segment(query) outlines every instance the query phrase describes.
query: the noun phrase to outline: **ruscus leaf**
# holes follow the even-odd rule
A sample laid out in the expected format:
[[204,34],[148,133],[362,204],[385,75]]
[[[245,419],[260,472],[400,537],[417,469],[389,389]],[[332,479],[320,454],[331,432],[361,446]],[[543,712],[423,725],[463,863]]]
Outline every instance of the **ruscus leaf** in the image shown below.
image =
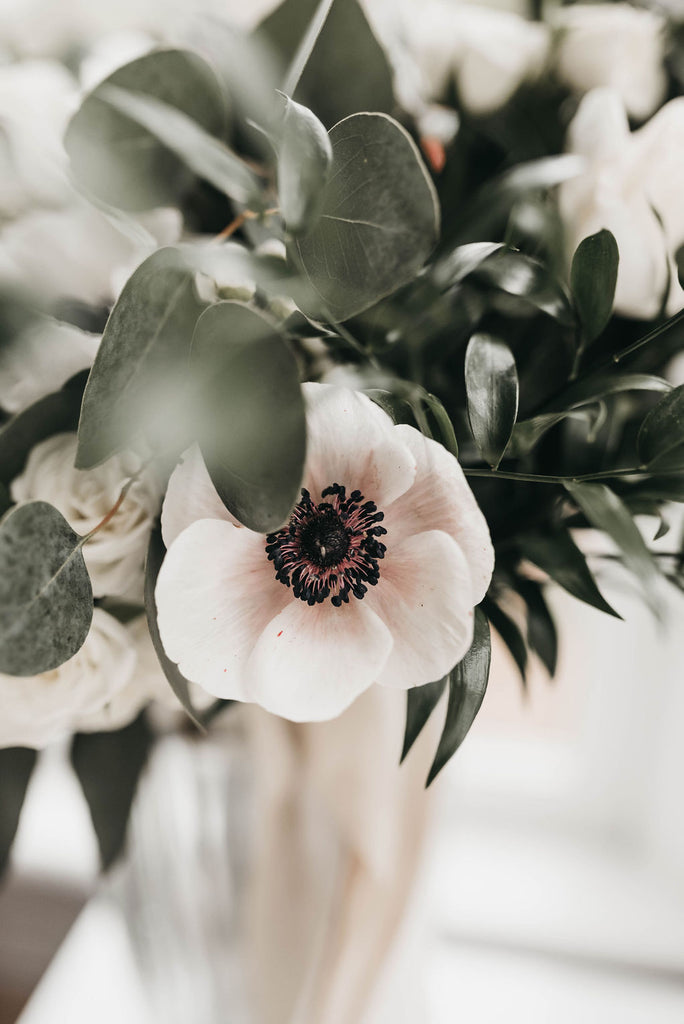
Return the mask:
[[502,341],[487,334],[480,333],[472,336],[467,348],[465,360],[465,378],[469,419],[474,439],[483,458],[495,469],[499,464],[511,435],[517,415],[519,390],[517,371],[514,357],[508,346]]
[[562,528],[547,534],[525,534],[520,539],[521,553],[575,598],[617,618],[622,618],[608,603],[600,592],[584,555],[578,547],[567,529]]
[[571,290],[582,328],[585,342],[592,342],[602,333],[611,316],[617,280],[619,257],[618,247],[615,239],[610,231],[604,229],[583,239],[574,253],[571,270]]
[[516,623],[494,600],[486,596],[482,603],[482,607],[491,625],[497,632],[510,652],[520,673],[523,684],[526,680],[528,653],[524,638]]
[[37,751],[26,748],[0,748],[0,881],[8,865],[11,849],[16,833],[27,789],[37,758]]
[[684,468],[684,384],[668,392],[649,412],[641,425],[637,438],[637,449],[641,463],[653,471],[676,468]]
[[403,762],[437,705],[447,685],[448,675],[442,679],[422,686],[412,688],[407,691],[407,709],[404,742],[400,761]]

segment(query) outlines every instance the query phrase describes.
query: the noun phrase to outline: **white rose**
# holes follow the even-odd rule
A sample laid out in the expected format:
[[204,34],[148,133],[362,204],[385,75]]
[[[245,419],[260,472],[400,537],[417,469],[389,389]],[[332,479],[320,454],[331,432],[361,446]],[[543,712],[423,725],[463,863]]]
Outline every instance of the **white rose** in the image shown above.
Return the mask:
[[[100,523],[116,503],[123,484],[139,467],[139,460],[131,454],[116,455],[92,470],[84,471],[74,468],[77,443],[76,433],[61,433],[53,436],[35,446],[30,455],[23,473],[14,480],[10,488],[13,501],[45,500],[55,506],[79,535],[86,535]],[[108,523],[83,548],[84,558],[92,581],[94,596],[123,596],[133,599],[142,594],[144,561],[153,522],[159,510],[162,488],[151,472],[147,471],[133,484],[120,507]]]
[[653,11],[636,9],[628,3],[590,5],[578,4],[562,8],[556,14],[554,21],[560,31],[558,43],[557,68],[560,78],[572,88],[582,92],[603,86],[614,88],[620,95],[629,115],[641,119],[648,117],[659,105],[665,96],[666,82],[664,63],[665,20]]
[[475,114],[487,114],[503,106],[524,82],[539,75],[545,64],[550,43],[550,33],[546,25],[527,21],[515,13],[452,3],[447,0],[428,0],[421,8],[419,17],[415,10],[406,9],[405,42],[413,53],[423,75],[425,99],[440,98],[451,78],[455,78],[461,100],[465,108]]
[[0,674],[0,746],[27,746],[39,748],[69,733],[83,729],[118,728],[132,720],[149,698],[143,687],[134,691],[137,659],[135,646],[128,629],[101,608],[95,608],[90,631],[82,647],[72,658],[57,668],[33,677],[19,677]]
[[671,315],[684,305],[684,293],[678,284],[673,254],[684,241],[684,194],[681,189],[681,168],[684,164],[684,100],[672,100],[643,128],[631,133],[620,95],[615,90],[597,89],[589,93],[582,101],[568,131],[568,149],[586,158],[587,170],[562,185],[559,194],[560,208],[567,234],[569,256],[583,238],[603,228],[609,229],[616,238],[620,256],[615,303],[616,310],[624,315],[649,320],[658,314],[670,279],[667,312]]
[[48,317],[42,317],[0,348],[0,407],[11,414],[18,413],[42,397],[61,388],[72,376],[92,365],[99,343],[100,337]]

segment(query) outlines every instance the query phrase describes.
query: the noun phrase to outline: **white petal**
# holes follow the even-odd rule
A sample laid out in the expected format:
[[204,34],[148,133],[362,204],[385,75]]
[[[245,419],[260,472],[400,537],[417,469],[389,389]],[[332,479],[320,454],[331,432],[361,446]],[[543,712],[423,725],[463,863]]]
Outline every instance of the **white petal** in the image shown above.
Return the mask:
[[629,144],[630,140],[629,122],[619,93],[609,88],[596,88],[587,94],[581,102],[568,130],[568,147],[574,152],[591,160],[615,158],[620,158]]
[[427,438],[411,427],[402,425],[394,428],[416,459],[416,477],[413,487],[385,510],[384,526],[388,529],[387,544],[390,552],[406,538],[425,531],[437,530],[445,532],[456,540],[467,561],[472,581],[472,592],[469,596],[474,606],[482,600],[491,580],[494,563],[494,554],[486,520],[477,504],[459,463],[441,444]]
[[392,648],[392,638],[386,626],[364,601],[352,600],[338,609],[327,602],[312,607],[295,598],[266,628],[259,639],[248,666],[250,698],[271,712],[294,721],[318,721],[336,717],[376,680]]
[[303,388],[307,404],[308,453],[304,480],[315,501],[320,501],[320,492],[333,483],[344,485],[350,490],[360,489],[365,499],[374,501],[381,509],[411,487],[415,473],[415,461],[395,431],[390,417],[366,396],[352,390],[323,384],[308,383]]
[[466,560],[457,543],[445,533],[434,531],[410,537],[397,547],[388,548],[388,554],[381,566],[381,581],[362,600],[375,610],[390,629],[394,642],[389,658],[377,680],[382,685],[405,689],[441,679],[464,655],[472,643],[473,621],[472,583]]
[[162,510],[161,523],[163,539],[167,549],[185,528],[199,519],[221,519],[238,525],[221,500],[211,480],[198,446],[195,444],[185,452],[170,478]]
[[273,567],[265,554],[265,537],[218,519],[203,519],[188,526],[168,550],[160,572],[155,593],[160,634],[166,652],[188,679],[219,697],[251,700],[245,689],[244,669],[256,641],[270,620],[279,613],[286,602],[293,600],[291,592],[275,579]]

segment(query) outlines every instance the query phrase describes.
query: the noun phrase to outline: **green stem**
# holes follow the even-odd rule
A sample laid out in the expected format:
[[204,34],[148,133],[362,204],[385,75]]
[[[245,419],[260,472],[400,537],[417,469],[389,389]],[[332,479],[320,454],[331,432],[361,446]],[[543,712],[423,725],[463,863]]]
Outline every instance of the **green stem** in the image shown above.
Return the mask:
[[287,96],[292,97],[294,93],[332,6],[333,0],[320,0],[318,6],[300,43],[289,67],[283,85],[283,91]]
[[497,470],[463,467],[464,475],[472,477],[478,477],[494,479],[498,478],[524,482],[559,484],[562,485],[567,482],[587,482],[628,475],[643,474],[648,471],[642,467],[636,467],[624,469],[608,470],[596,473],[570,476],[554,476],[519,473]]
[[625,358],[649,343],[654,340],[663,333],[684,320],[684,309],[668,320],[654,328],[651,332],[636,341],[611,357],[611,359],[604,365],[615,365],[621,362]]

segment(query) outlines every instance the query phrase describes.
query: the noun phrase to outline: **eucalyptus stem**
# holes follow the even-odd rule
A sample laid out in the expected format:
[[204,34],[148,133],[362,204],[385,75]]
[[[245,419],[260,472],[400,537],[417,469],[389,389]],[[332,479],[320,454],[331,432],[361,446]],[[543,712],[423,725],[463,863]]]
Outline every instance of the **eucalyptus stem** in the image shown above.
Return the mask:
[[81,538],[79,548],[88,542],[111,521],[119,510],[133,484],[138,481],[144,471],[149,465],[152,459],[147,459],[135,473],[124,482],[118,497],[114,504],[99,523],[87,534]]

